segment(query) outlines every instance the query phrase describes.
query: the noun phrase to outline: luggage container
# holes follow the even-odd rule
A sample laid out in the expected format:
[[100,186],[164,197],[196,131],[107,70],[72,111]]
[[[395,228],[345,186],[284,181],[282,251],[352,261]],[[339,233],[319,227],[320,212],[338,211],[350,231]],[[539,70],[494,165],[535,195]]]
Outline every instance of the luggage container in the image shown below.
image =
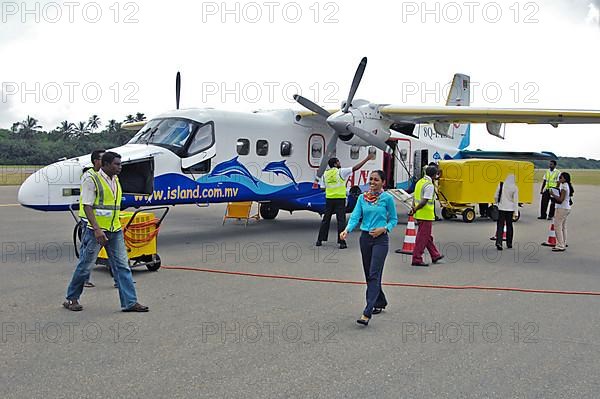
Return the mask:
[[438,198],[442,207],[442,218],[449,219],[461,214],[464,221],[468,223],[473,222],[476,217],[475,207],[479,204],[489,205],[488,216],[494,220],[498,219],[498,210],[496,206],[494,196],[499,184],[510,174],[514,174],[519,193],[519,205],[533,203],[534,181],[534,167],[533,162],[508,160],[472,159],[463,160],[448,160],[439,162],[439,169],[441,173],[437,187]]

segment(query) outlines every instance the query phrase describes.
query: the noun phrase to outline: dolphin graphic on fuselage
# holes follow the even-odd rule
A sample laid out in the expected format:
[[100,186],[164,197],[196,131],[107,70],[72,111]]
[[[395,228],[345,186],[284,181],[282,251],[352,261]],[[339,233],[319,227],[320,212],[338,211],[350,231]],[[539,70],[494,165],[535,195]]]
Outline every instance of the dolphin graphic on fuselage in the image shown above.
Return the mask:
[[256,179],[248,170],[245,166],[238,161],[238,155],[232,159],[221,163],[217,165],[209,175],[210,177],[221,176],[225,176],[230,178],[234,175],[244,176],[252,181],[256,185],[258,185],[259,180]]
[[294,178],[292,173],[285,163],[287,161],[283,160],[284,161],[276,161],[268,163],[262,171],[265,172],[271,172],[277,175],[282,174],[289,178],[293,183],[297,190],[298,185]]

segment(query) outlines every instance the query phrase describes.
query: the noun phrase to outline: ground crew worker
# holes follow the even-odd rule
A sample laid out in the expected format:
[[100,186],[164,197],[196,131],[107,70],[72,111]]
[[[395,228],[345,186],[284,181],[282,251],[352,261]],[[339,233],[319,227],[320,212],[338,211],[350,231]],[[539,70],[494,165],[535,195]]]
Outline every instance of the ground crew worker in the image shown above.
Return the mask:
[[149,308],[138,303],[136,292],[128,262],[127,253],[119,217],[122,195],[122,190],[117,176],[121,170],[121,155],[108,151],[102,157],[102,166],[99,172],[88,174],[88,178],[83,181],[81,187],[81,194],[84,211],[88,221],[87,227],[84,231],[81,242],[79,261],[67,290],[66,299],[63,305],[67,310],[78,311],[83,309],[79,301],[84,287],[84,283],[89,277],[90,271],[96,260],[101,247],[105,247],[110,261],[113,267],[118,285],[119,295],[122,311],[127,312],[147,312]]
[[374,158],[374,154],[368,154],[366,158],[351,168],[342,168],[339,159],[335,158],[329,159],[328,164],[330,168],[325,172],[321,181],[321,186],[325,188],[326,196],[325,212],[323,216],[316,244],[316,246],[321,246],[323,241],[327,241],[332,214],[336,213],[337,229],[338,232],[337,237],[340,250],[347,248],[346,241],[340,238],[340,233],[346,228],[346,182],[349,176],[355,171],[360,169],[365,163]]
[[[92,167],[84,170],[82,178],[82,182],[87,178],[87,174],[91,173],[95,173],[99,171],[101,167],[101,158],[106,150],[102,149],[98,149],[93,151],[91,155]],[[87,219],[84,210],[82,201],[80,196],[79,209],[79,215],[81,223],[81,228],[83,229],[87,228]],[[96,287],[91,281],[91,272],[90,274],[90,278],[87,279],[84,284],[84,287],[89,288]]]
[[548,213],[548,220],[550,220],[554,217],[555,211],[555,205],[554,201],[550,201],[551,200],[550,189],[559,187],[558,179],[559,181],[560,171],[556,169],[557,163],[554,159],[549,162],[549,169],[545,173],[540,192],[542,196],[541,201],[541,208],[540,215],[537,219],[546,219],[548,204],[550,202],[550,209]]
[[433,263],[436,263],[444,257],[438,250],[434,243],[432,233],[432,224],[435,219],[434,205],[435,197],[435,193],[433,180],[439,172],[435,166],[428,166],[426,169],[426,175],[417,182],[414,193],[414,200],[412,208],[409,214],[414,216],[418,223],[417,235],[412,260],[412,266],[430,266],[423,261],[423,254],[426,247],[429,252]]

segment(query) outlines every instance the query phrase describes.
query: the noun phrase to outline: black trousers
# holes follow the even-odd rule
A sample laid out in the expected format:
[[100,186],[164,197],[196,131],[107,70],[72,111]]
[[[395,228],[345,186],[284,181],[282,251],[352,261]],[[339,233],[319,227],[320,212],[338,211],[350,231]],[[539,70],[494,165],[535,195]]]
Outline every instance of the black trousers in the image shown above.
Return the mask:
[[346,227],[346,199],[326,199],[325,213],[324,213],[321,224],[317,241],[328,241],[328,237],[331,219],[333,214],[336,213],[337,229],[337,239],[338,243],[345,243],[345,241],[340,240],[339,235]]
[[497,221],[496,240],[496,245],[502,246],[503,238],[503,233],[505,222],[506,224],[506,242],[508,247],[512,247],[513,241],[513,211],[505,211],[499,210],[499,217]]
[[387,233],[381,235],[376,238],[371,237],[368,232],[363,231],[359,240],[364,273],[367,284],[366,297],[366,306],[363,312],[363,315],[370,318],[375,307],[380,308],[385,308],[388,303],[382,289],[381,282],[385,260],[389,250],[389,238]]
[[555,209],[555,202],[550,200],[551,199],[549,190],[545,190],[542,195],[541,202],[541,206],[540,217],[545,218],[546,218],[547,211],[548,207],[548,202],[550,202],[550,210],[548,214],[548,217],[552,218],[554,217]]

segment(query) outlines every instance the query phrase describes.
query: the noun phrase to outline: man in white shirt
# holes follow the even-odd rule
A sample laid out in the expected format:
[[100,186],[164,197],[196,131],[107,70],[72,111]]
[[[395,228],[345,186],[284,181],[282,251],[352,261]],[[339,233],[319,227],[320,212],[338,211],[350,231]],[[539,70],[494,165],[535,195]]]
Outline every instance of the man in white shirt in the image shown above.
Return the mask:
[[346,182],[350,175],[364,166],[369,160],[374,159],[374,154],[368,154],[367,158],[350,168],[342,168],[339,159],[335,158],[329,159],[328,164],[330,169],[325,172],[320,182],[321,186],[326,192],[326,199],[325,210],[317,239],[316,246],[321,246],[323,241],[327,241],[332,214],[336,214],[339,248],[343,249],[347,248],[347,243],[339,238],[340,233],[346,228]]

